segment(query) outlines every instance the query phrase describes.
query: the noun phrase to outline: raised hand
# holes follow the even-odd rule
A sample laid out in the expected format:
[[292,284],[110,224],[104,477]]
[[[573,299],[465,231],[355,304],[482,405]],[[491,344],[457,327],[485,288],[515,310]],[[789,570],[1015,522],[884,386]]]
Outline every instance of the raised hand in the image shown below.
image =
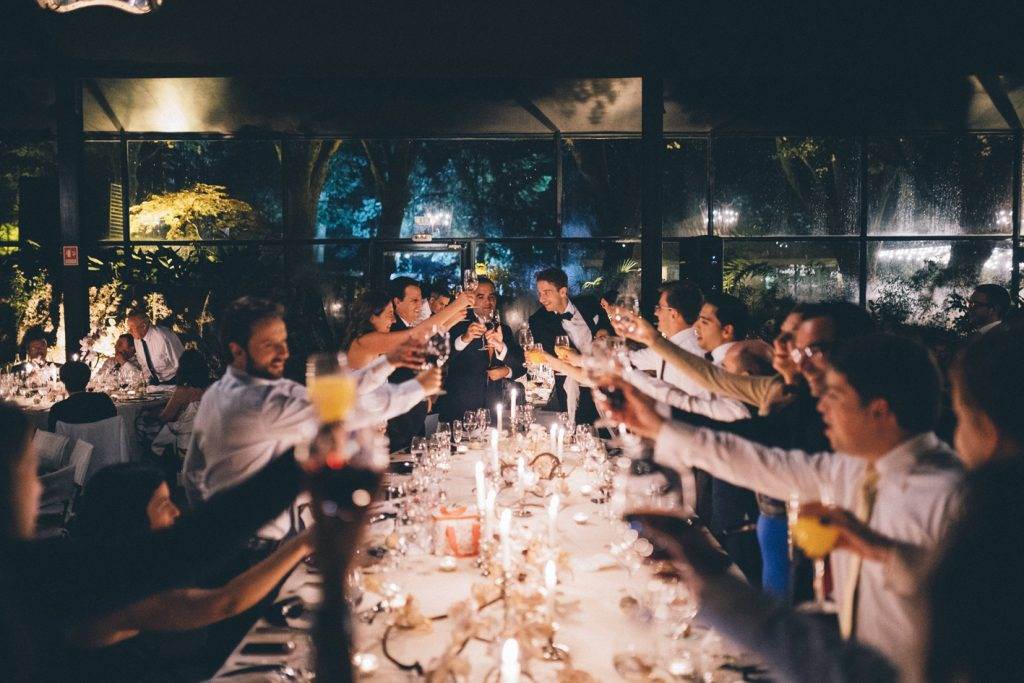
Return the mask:
[[609,390],[621,390],[624,398],[621,403],[610,401],[607,395],[602,395],[595,392],[595,399],[602,411],[616,421],[626,425],[633,433],[645,438],[656,439],[665,419],[655,411],[655,401],[631,385],[620,377],[606,376],[596,383],[602,390],[602,394]]
[[463,341],[467,343],[483,336],[487,331],[487,330],[484,324],[477,322],[473,322],[469,326],[465,333],[461,337]]
[[386,357],[389,363],[396,368],[404,368],[419,369],[423,364],[425,357],[425,339],[421,336],[410,336],[410,338],[387,354]]
[[485,336],[488,347],[489,346],[496,351],[500,351],[505,345],[503,335],[502,327],[500,325],[493,329],[485,332]]
[[[648,346],[652,345],[659,335],[657,329],[642,317],[632,312],[627,312],[623,311],[620,316],[612,316],[612,324],[618,335],[638,342]],[[616,322],[615,317],[621,318]]]

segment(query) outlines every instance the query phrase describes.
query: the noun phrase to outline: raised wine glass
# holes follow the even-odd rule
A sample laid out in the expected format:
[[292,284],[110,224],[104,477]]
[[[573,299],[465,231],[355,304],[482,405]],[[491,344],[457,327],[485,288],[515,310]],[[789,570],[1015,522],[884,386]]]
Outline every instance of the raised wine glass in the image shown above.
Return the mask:
[[478,284],[478,277],[474,269],[466,269],[463,273],[463,286],[466,291],[475,292]]
[[[800,549],[806,557],[813,561],[813,587],[815,598],[812,609],[822,613],[835,612],[835,606],[827,600],[825,589],[826,557],[834,550],[839,538],[838,528],[823,524],[817,516],[802,513],[799,495],[793,492],[787,502],[787,515],[789,519],[791,539],[792,544]],[[830,506],[832,498],[828,491],[822,491],[821,502]]]
[[563,361],[567,359],[572,349],[571,341],[569,335],[560,335],[555,337],[555,352],[557,357]]
[[[425,370],[433,366],[443,369],[450,355],[451,349],[450,339],[447,333],[440,327],[435,325],[432,329],[431,333],[426,342],[424,363],[422,368]],[[447,392],[442,389],[437,395],[445,395]]]

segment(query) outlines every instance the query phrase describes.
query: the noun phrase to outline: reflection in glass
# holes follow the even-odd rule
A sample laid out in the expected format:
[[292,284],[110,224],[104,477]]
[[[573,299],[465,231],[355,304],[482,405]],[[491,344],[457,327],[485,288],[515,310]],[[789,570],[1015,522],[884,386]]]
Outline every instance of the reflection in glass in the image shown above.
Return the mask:
[[595,244],[572,243],[561,246],[563,269],[568,274],[570,295],[585,294],[600,297],[603,293],[614,290],[620,293],[629,292],[639,293],[640,281],[640,245],[636,243],[609,242]]
[[967,298],[975,285],[984,282],[1009,286],[1012,258],[1010,240],[941,241],[940,240],[876,242],[869,245],[869,271],[867,287],[869,308],[885,322],[897,324],[920,324],[951,328],[961,324]]
[[665,140],[663,192],[663,236],[704,236],[707,232],[707,192],[708,188],[707,165],[708,144],[706,140],[697,138],[682,138]]
[[856,301],[858,294],[859,253],[857,243],[852,241],[832,242],[804,241],[746,242],[730,239],[724,245],[723,286],[726,291],[739,297],[747,303],[756,320],[762,322],[778,321],[796,302],[811,302],[832,299]]
[[565,139],[563,155],[564,188],[563,209],[563,237],[632,236],[639,235],[641,182],[640,139]]
[[756,137],[716,138],[712,145],[715,185],[714,220],[716,235],[851,235],[857,233],[860,184],[858,172],[858,147],[855,140],[829,138],[780,136],[776,137]]
[[[129,189],[131,238],[140,240],[255,239],[280,236],[282,221],[282,178],[279,144],[271,141],[208,140],[204,141],[147,140],[129,142]],[[294,237],[301,237],[301,226],[290,226]]]
[[868,229],[870,234],[901,235],[1011,234],[1012,171],[1015,146],[1011,135],[986,135],[907,137],[873,140],[868,144]]

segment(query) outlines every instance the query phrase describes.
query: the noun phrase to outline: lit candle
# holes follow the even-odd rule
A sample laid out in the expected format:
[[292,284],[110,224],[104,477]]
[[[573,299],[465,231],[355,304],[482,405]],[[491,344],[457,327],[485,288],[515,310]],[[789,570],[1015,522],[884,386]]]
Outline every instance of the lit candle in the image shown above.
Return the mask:
[[549,428],[550,442],[550,452],[555,454],[556,446],[556,437],[558,425],[552,423]]
[[557,430],[556,439],[556,449],[555,453],[557,458],[561,460],[563,456],[563,443],[565,431],[564,427],[559,426]]
[[482,461],[478,460],[475,465],[475,478],[478,513],[482,518],[484,511],[485,498],[486,494],[484,480],[484,465]]
[[502,429],[502,417],[503,405],[499,403],[495,406],[496,414],[496,426],[499,433]]
[[547,605],[548,616],[554,621],[555,615],[555,591],[557,584],[557,572],[554,560],[549,560],[545,563],[544,570],[544,579],[546,591]]
[[520,677],[519,645],[515,638],[509,638],[503,643],[501,654],[500,683],[519,683]]
[[502,512],[499,524],[499,533],[501,541],[501,561],[503,570],[507,573],[511,571],[512,567],[511,544],[510,534],[512,511],[510,508],[505,508]]
[[554,545],[557,531],[557,519],[559,510],[560,498],[556,492],[551,498],[548,509],[548,527],[550,542]]
[[495,504],[496,504],[497,489],[490,489],[487,494],[485,502],[485,522],[484,537],[490,542],[493,538],[493,524]]
[[491,455],[492,473],[495,478],[500,477],[500,464],[498,454],[499,433],[497,429],[491,428]]

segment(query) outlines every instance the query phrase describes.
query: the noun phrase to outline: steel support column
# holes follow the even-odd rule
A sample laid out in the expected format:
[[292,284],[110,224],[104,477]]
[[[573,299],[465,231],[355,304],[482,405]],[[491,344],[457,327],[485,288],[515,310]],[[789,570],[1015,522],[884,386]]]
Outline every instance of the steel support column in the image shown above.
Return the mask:
[[85,279],[85,256],[81,241],[81,217],[79,201],[79,186],[82,167],[83,146],[82,83],[70,74],[58,78],[55,85],[58,117],[57,126],[57,166],[60,218],[60,247],[62,251],[65,246],[78,248],[78,265],[60,265],[65,329],[66,354],[78,353],[79,340],[89,332],[89,316],[87,286]]
[[641,197],[641,308],[646,313],[651,312],[657,303],[662,264],[663,178],[664,149],[663,126],[663,79],[657,76],[645,75],[642,80],[642,143],[641,156],[642,160]]

